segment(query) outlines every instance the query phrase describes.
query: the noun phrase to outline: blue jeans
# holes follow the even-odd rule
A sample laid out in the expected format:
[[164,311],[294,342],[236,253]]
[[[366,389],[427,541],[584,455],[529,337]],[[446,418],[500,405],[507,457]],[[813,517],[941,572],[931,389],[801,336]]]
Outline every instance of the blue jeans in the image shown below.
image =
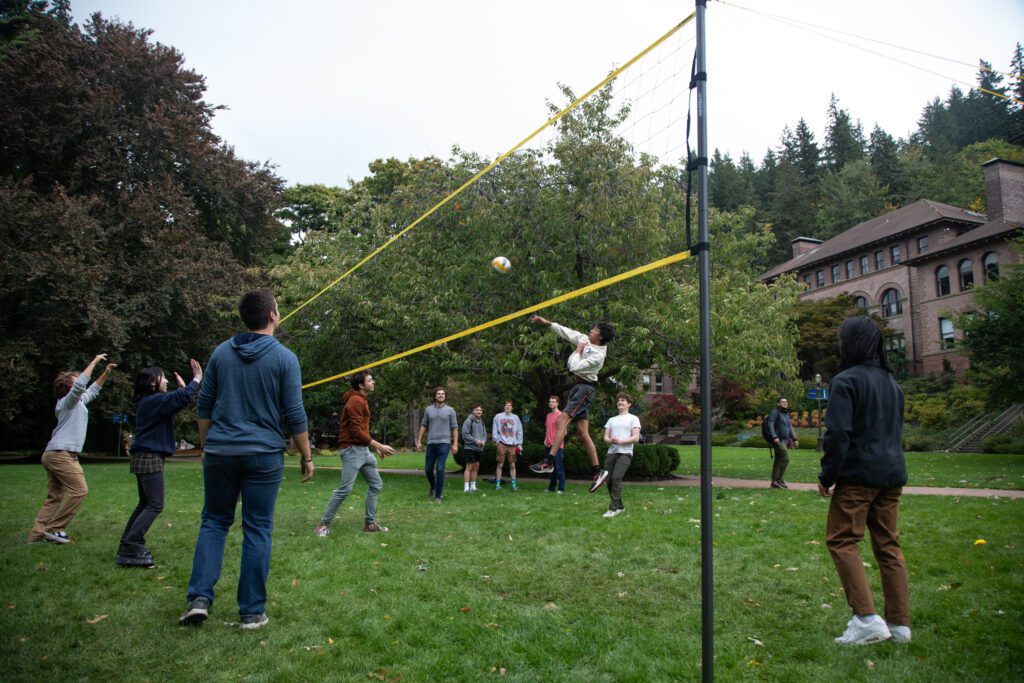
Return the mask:
[[340,485],[331,495],[325,512],[321,520],[322,524],[329,525],[343,502],[350,493],[354,485],[357,474],[361,473],[366,481],[368,486],[365,502],[365,511],[364,522],[368,524],[376,520],[376,506],[378,498],[383,486],[376,459],[367,446],[348,446],[340,450],[342,466]]
[[557,491],[564,491],[566,478],[565,476],[564,457],[564,449],[559,448],[553,462],[554,469],[551,475],[548,487],[548,491],[555,491],[557,486]]
[[450,443],[436,443],[432,444],[428,443],[426,447],[425,467],[425,471],[428,481],[434,493],[435,498],[440,499],[442,496],[445,479],[445,471],[446,461],[451,445]]
[[215,585],[220,577],[227,534],[234,521],[236,505],[241,496],[243,540],[237,598],[240,615],[255,615],[265,612],[266,596],[266,581],[270,570],[271,538],[276,497],[283,475],[284,453],[272,455],[225,456],[205,454],[203,468],[205,498],[201,525],[196,543],[192,572],[188,588],[188,600],[201,596],[213,602]]

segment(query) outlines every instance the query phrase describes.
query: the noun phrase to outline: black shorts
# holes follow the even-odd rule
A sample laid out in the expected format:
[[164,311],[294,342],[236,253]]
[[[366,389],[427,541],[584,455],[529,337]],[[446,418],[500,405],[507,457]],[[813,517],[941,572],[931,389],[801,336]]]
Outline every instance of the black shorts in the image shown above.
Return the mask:
[[595,394],[595,386],[584,382],[579,382],[570,389],[567,403],[563,412],[567,414],[574,420],[587,419],[589,406]]
[[479,463],[482,455],[482,450],[473,450],[475,449],[464,448],[463,451],[465,458],[467,464]]

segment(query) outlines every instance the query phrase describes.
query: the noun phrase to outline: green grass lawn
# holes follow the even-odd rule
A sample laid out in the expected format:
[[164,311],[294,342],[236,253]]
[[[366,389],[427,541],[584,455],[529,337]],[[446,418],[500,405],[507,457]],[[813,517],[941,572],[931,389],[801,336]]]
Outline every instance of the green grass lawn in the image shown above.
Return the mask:
[[[201,471],[197,462],[169,463],[167,507],[147,538],[159,565],[150,571],[117,568],[113,561],[120,532],[135,502],[135,484],[125,465],[85,465],[90,494],[68,532],[77,542],[67,546],[24,543],[33,517],[45,494],[45,473],[40,465],[0,466],[4,495],[0,504],[0,621],[3,680],[273,681],[312,680],[365,681],[644,681],[699,680],[701,653],[699,489],[626,486],[626,514],[603,520],[608,495],[573,485],[563,497],[542,493],[541,481],[527,481],[519,493],[449,489],[443,505],[427,502],[423,478],[386,474],[378,515],[390,534],[361,533],[364,484],[360,481],[324,540],[311,533],[338,478],[338,470],[323,468],[312,484],[301,485],[292,459],[278,501],[268,609],[270,626],[255,632],[238,632],[234,593],[242,537],[237,525],[229,537],[220,592],[207,622],[199,629],[179,627],[201,506]],[[1024,668],[1024,538],[1024,500],[908,496],[903,503],[901,529],[910,572],[914,642],[844,649],[832,643],[850,616],[822,539],[826,502],[809,492],[715,489],[715,647],[717,680],[846,681],[920,681],[1007,680]]]
[[[909,486],[985,488],[1024,490],[1024,455],[945,453],[928,453],[912,452],[906,454]],[[766,448],[714,447],[712,457],[712,471],[715,476],[766,480],[770,478],[772,463]],[[790,450],[790,464],[785,477],[787,481],[815,483],[819,471],[820,453],[807,449]],[[696,446],[677,446],[680,453],[680,466],[674,473],[682,475],[700,475],[700,449]]]

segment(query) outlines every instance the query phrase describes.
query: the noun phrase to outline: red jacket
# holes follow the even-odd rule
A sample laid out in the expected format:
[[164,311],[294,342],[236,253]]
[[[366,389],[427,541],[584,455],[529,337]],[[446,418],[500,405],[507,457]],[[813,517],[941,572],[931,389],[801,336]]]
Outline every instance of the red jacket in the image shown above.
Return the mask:
[[342,448],[355,445],[368,447],[372,440],[369,433],[370,415],[369,405],[365,396],[359,390],[349,390],[343,396],[343,403],[340,421],[340,431],[339,446]]

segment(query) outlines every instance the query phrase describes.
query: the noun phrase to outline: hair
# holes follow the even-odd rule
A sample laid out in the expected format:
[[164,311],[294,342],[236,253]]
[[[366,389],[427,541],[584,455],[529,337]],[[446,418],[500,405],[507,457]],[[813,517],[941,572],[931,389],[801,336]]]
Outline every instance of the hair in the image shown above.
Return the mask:
[[350,376],[349,381],[350,385],[353,390],[360,390],[367,376],[372,376],[372,373],[368,371],[361,371]]
[[136,376],[134,387],[134,400],[137,402],[145,396],[159,392],[160,379],[166,375],[160,367],[147,367],[140,371]]
[[598,331],[602,341],[602,346],[614,340],[616,334],[614,328],[611,324],[604,322],[598,322],[593,325]]
[[476,403],[471,406],[470,412],[471,412],[477,408],[483,408],[482,404],[478,403]]
[[557,400],[555,401],[560,402],[560,397],[556,395],[550,395],[548,399],[549,401],[552,399]]
[[53,394],[55,399],[60,399],[69,393],[80,373],[73,371],[63,371],[56,376],[53,383]]
[[239,302],[239,314],[248,330],[256,330],[265,328],[270,323],[270,315],[276,308],[276,301],[271,289],[263,287],[249,292],[242,296]]
[[624,392],[620,392],[616,394],[616,402],[620,399],[624,399],[632,406],[635,402],[633,398],[630,394]]
[[778,404],[782,402],[780,401],[786,400],[788,403],[788,399],[784,396],[779,396],[776,403]]
[[505,399],[502,404],[503,405],[508,404],[512,405],[513,409],[514,409],[515,405],[513,401],[510,399]]
[[846,319],[841,325],[838,333],[840,345],[840,365],[843,370],[861,364],[877,364],[889,373],[893,372],[884,349],[882,334],[877,324],[870,318],[866,316],[857,316]]

